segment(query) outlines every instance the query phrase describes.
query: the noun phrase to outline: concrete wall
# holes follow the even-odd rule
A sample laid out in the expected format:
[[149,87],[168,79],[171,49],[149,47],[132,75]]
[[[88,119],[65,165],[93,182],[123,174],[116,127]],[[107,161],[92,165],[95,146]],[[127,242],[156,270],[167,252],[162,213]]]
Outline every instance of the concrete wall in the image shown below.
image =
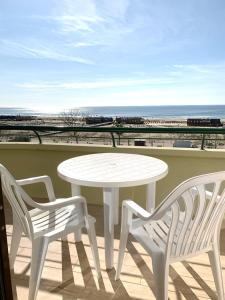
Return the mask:
[[[52,178],[57,196],[70,196],[70,185],[59,178],[56,171],[59,163],[69,158],[86,154],[106,152],[119,152],[136,153],[156,157],[166,162],[169,167],[169,171],[168,175],[157,183],[157,194],[156,201],[158,203],[178,184],[187,178],[200,174],[222,170],[225,170],[225,151],[219,150],[180,149],[166,148],[130,147],[123,147],[113,148],[109,146],[66,145],[52,144],[43,144],[45,145],[22,143],[0,143],[0,163],[6,166],[17,179],[47,174]],[[129,198],[133,199],[143,206],[145,205],[145,188],[143,186],[131,188],[123,188],[120,192],[120,200]],[[101,189],[82,187],[82,194],[87,197],[88,203],[102,204],[102,193]],[[43,189],[39,185],[35,185],[28,190],[34,197],[39,198],[46,197]]]

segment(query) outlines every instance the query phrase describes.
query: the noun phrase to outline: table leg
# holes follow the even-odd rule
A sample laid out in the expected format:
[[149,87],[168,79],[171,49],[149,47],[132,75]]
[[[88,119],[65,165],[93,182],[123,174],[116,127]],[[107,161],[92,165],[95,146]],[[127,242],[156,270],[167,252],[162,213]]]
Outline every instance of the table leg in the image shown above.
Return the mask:
[[[73,184],[71,184],[71,192],[72,196],[76,196],[81,195],[81,191],[80,186]],[[77,229],[74,234],[75,242],[80,242],[81,240],[81,229]]]
[[154,182],[147,184],[147,191],[146,206],[146,210],[150,212],[154,209],[155,209],[155,197],[156,187],[156,183]]
[[119,222],[119,188],[112,188],[112,196],[114,207],[113,211],[114,215],[114,225],[117,225]]
[[113,256],[114,236],[114,225],[115,221],[114,210],[115,205],[114,200],[114,194],[115,194],[112,188],[104,188],[103,191],[104,211],[104,227],[105,247],[105,259],[106,269],[110,269],[113,268]]

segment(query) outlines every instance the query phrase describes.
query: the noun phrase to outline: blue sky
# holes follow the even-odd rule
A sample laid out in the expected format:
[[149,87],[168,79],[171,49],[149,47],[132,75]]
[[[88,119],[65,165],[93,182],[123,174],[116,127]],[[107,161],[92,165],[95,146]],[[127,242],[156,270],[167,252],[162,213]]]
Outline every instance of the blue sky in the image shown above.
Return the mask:
[[24,107],[53,112],[81,106],[136,105],[225,104],[225,0],[219,0],[65,0],[0,0],[0,107]]

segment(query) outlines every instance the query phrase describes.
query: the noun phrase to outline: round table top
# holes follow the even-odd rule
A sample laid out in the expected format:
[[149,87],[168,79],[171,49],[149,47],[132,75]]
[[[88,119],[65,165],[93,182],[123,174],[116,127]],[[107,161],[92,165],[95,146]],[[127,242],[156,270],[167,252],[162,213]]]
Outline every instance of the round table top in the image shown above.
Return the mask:
[[118,187],[116,188],[142,185],[157,181],[167,175],[168,171],[168,167],[166,163],[158,159],[144,155],[121,153],[99,153],[97,154],[92,154],[80,156],[66,160],[59,164],[58,169],[57,167],[58,174],[61,178],[69,182],[77,185],[95,187],[111,187],[109,188]]

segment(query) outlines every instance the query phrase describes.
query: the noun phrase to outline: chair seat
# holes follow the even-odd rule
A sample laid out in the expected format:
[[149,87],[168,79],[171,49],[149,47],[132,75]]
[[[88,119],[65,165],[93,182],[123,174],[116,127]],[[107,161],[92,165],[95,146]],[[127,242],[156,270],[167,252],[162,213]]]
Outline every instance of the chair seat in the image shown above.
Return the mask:
[[[155,221],[153,221],[140,227],[133,229],[130,231],[137,241],[139,241],[145,249],[145,250],[149,252],[149,250],[151,254],[160,253],[165,253],[166,246],[167,242],[168,234],[171,224],[172,220],[172,216],[171,212],[167,212],[162,219]],[[173,243],[171,254],[171,256],[175,256],[176,246],[177,245],[176,241],[180,234],[185,215],[184,213],[180,212],[179,220],[175,236]]]
[[[50,237],[56,234],[65,230],[69,231],[70,227],[72,229],[76,226],[81,225],[82,222],[84,222],[84,217],[81,213],[79,209],[74,205],[70,205],[65,207],[51,211],[44,211],[37,208],[33,209],[29,211],[31,219],[33,226],[33,230],[35,238],[42,236]],[[95,219],[89,216],[90,222],[92,218],[92,223]]]

